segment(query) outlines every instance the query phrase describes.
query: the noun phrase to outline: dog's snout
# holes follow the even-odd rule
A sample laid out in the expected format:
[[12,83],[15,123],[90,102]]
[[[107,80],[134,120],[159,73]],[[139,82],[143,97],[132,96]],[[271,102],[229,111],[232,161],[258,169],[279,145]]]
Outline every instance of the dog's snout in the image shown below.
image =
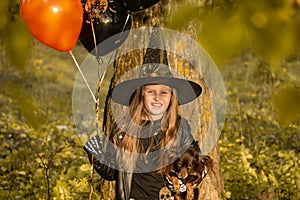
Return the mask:
[[182,168],[178,174],[178,177],[182,179],[183,179],[187,178],[188,174],[187,170],[184,166],[184,168]]

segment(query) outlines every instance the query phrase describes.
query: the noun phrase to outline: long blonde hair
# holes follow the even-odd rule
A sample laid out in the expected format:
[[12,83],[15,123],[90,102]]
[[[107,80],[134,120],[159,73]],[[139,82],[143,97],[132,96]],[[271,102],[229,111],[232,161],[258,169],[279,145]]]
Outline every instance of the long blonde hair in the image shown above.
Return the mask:
[[[118,124],[118,128],[115,130],[113,130],[113,138],[114,144],[118,146],[117,156],[117,160],[120,162],[120,166],[122,169],[131,170],[134,168],[134,164],[136,160],[136,155],[141,152],[140,135],[140,127],[144,125],[147,120],[151,119],[148,111],[145,107],[143,99],[143,86],[140,86],[131,97],[129,108],[130,120],[128,117],[124,117]],[[174,139],[178,131],[179,124],[178,117],[179,108],[177,95],[175,89],[172,89],[172,93],[170,102],[169,106],[163,116],[161,122],[162,139],[160,142],[162,147],[167,147],[170,141]],[[145,151],[147,155],[153,146],[153,140]],[[122,139],[118,138],[121,134]]]

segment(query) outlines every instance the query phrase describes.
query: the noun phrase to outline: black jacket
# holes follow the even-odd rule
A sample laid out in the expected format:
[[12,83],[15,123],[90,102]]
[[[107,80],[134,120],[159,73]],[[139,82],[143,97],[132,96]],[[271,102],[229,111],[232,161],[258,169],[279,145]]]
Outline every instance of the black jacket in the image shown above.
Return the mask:
[[[127,172],[118,170],[117,171],[118,167],[111,167],[105,164],[95,157],[94,158],[94,168],[99,175],[103,178],[110,181],[116,181],[116,190],[115,188],[116,196],[116,200],[129,200],[130,198],[131,187],[132,179],[132,173]],[[174,143],[168,151],[169,157],[174,157],[175,159],[179,157],[192,143],[195,144],[195,142],[191,133],[190,127],[186,119],[182,119],[178,131],[176,138]],[[92,161],[92,153],[88,149],[84,148],[88,154],[90,162]]]

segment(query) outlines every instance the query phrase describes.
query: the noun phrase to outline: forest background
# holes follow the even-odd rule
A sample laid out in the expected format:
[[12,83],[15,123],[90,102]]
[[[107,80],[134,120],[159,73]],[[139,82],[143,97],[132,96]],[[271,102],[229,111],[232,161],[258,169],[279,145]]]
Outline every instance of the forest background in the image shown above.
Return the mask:
[[[225,123],[219,142],[221,166],[224,183],[224,190],[222,195],[224,199],[300,199],[299,147],[300,143],[300,36],[300,2],[296,0],[214,0],[213,4],[207,3],[207,6],[179,1],[173,20],[166,24],[167,28],[180,30],[180,26],[192,19],[201,24],[201,29],[197,33],[199,42],[207,51],[218,66],[225,85],[227,106]],[[41,44],[31,37],[19,16],[19,0],[2,0],[0,6],[0,113],[0,199],[88,199],[90,166],[83,150],[82,139],[77,134],[72,115],[72,90],[77,71],[69,54],[53,50]],[[99,185],[93,193],[95,199],[107,199],[111,191],[105,189],[110,187],[99,183],[100,177],[95,176],[95,182]],[[72,51],[80,64],[88,54],[79,41]]]

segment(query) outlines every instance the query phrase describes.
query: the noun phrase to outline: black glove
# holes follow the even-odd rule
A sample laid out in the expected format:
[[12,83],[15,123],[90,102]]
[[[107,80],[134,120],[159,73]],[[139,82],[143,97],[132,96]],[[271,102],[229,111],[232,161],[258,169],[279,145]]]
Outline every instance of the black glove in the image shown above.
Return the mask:
[[115,155],[116,151],[115,150],[113,144],[109,141],[104,140],[99,137],[99,135],[96,135],[88,140],[84,146],[84,150],[87,152],[89,159],[90,163],[92,163],[92,156],[94,156],[94,160],[93,165],[94,163],[94,169],[105,179],[111,181],[116,179],[116,175],[115,166],[116,168]]
[[103,153],[103,143],[99,136],[100,135],[96,135],[88,140],[84,146],[84,150],[86,151],[88,155],[93,155],[97,161],[102,161],[104,156]]
[[95,160],[95,163],[98,163],[100,166],[100,162],[101,163],[108,166],[108,167],[115,168],[116,164],[116,150],[114,149],[114,145],[110,141],[106,140],[105,141],[98,136],[100,135],[96,135],[88,140],[84,146],[84,149],[87,153],[89,157],[90,160],[91,156],[94,156]]

